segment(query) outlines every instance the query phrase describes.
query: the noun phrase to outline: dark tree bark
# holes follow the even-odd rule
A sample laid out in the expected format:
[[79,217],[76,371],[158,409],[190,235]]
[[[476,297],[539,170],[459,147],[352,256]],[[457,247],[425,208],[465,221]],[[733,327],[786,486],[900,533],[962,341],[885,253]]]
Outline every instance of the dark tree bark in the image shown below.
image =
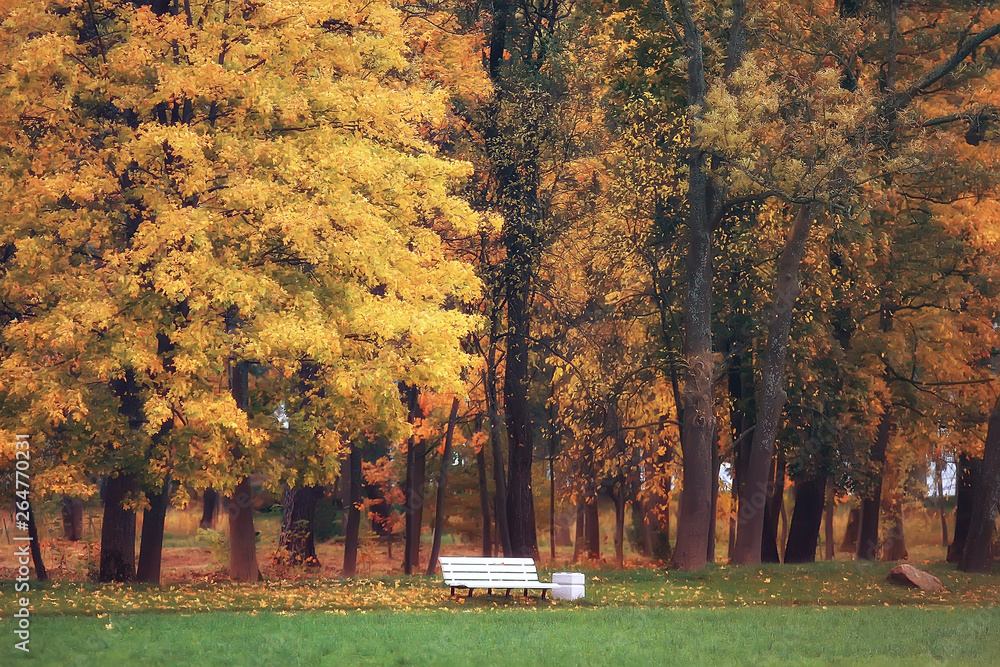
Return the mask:
[[797,482],[795,488],[795,501],[784,556],[784,563],[803,563],[815,561],[821,524],[826,502],[826,490],[827,474],[825,468],[821,467],[812,478]]
[[959,566],[962,571],[969,572],[990,573],[992,569],[991,547],[994,530],[994,518],[1000,496],[1000,403],[993,407],[989,417],[988,427],[980,473],[974,487],[968,533]]
[[[501,239],[505,252],[505,259],[494,286],[492,324],[498,325],[500,296],[505,299],[507,311],[507,350],[503,388],[508,450],[507,485],[497,484],[498,527],[505,555],[537,557],[537,541],[531,480],[533,445],[531,421],[528,399],[531,304],[540,254],[546,241],[541,232],[542,214],[539,193],[541,185],[540,148],[547,138],[539,123],[539,110],[525,106],[518,108],[512,124],[501,125],[503,105],[517,105],[523,76],[520,70],[505,68],[505,53],[513,54],[510,62],[529,63],[540,70],[547,50],[535,48],[535,35],[550,34],[555,28],[555,13],[543,25],[541,15],[536,23],[507,0],[497,0],[494,4],[489,40],[488,73],[495,88],[483,134],[491,169],[491,196],[494,204],[504,213],[505,223]],[[501,464],[493,470],[499,481],[504,469]],[[488,400],[495,384],[487,384]],[[498,439],[491,444],[497,449]]]
[[507,496],[506,471],[502,449],[498,399],[496,391],[497,380],[495,360],[496,348],[496,338],[498,334],[498,314],[494,312],[491,319],[490,345],[484,375],[487,415],[490,431],[490,446],[492,455],[495,492],[495,509],[497,536],[504,555],[512,555],[507,518]]
[[649,516],[649,511],[643,502],[633,494],[633,499],[631,505],[631,520],[633,528],[639,535],[638,548],[640,555],[649,558],[653,557],[653,528]]
[[83,529],[84,507],[83,501],[77,498],[73,498],[64,494],[62,497],[61,514],[63,527],[64,539],[71,541],[80,541],[83,537]]
[[168,475],[158,493],[146,493],[149,504],[149,509],[144,511],[138,563],[136,574],[136,580],[141,582],[159,584],[161,579],[162,549],[166,514],[169,506],[169,494],[171,479]]
[[[256,551],[256,533],[253,520],[252,489],[250,478],[246,475],[238,482],[228,503],[230,542],[230,577],[235,581],[248,582],[261,580]],[[248,371],[246,363],[234,361],[230,363],[229,376],[231,394],[238,408],[246,413],[248,406]],[[238,328],[238,317],[234,309],[227,313],[227,328],[233,332]],[[241,456],[238,447],[234,449],[234,457],[238,460]]]
[[[782,502],[779,513],[780,521],[780,536],[778,542],[779,545],[783,545],[787,543],[788,527],[788,517],[785,504]],[[784,550],[782,547],[781,552],[781,557],[784,558]]]
[[715,562],[717,516],[719,488],[719,477],[721,465],[721,459],[719,450],[718,433],[717,429],[712,448],[712,473],[710,487],[711,502],[708,535],[708,540],[706,554],[706,560],[709,564]]
[[[102,499],[104,503],[98,580],[102,582],[129,582],[135,579],[135,549],[136,515],[134,511],[124,507],[125,501],[139,489],[133,473],[115,469],[106,479]],[[110,387],[120,402],[119,412],[126,420],[131,431],[138,432],[143,426],[145,419],[139,385],[132,370],[128,368],[122,377],[111,380]]]
[[876,439],[870,451],[870,459],[878,469],[873,487],[862,499],[859,519],[858,540],[856,556],[859,560],[874,560],[878,557],[879,541],[879,516],[881,504],[882,483],[886,456],[886,450],[893,426],[893,418],[890,406],[885,406],[885,410],[878,427]]
[[624,569],[624,536],[626,499],[623,491],[624,484],[619,482],[618,487],[612,494],[615,510],[615,528],[614,541],[616,565],[619,569]]
[[257,581],[261,579],[256,553],[256,533],[253,520],[252,493],[252,485],[249,477],[243,477],[237,484],[228,502],[228,508],[230,535],[230,576],[234,581],[247,582]]
[[572,562],[577,564],[583,552],[585,539],[586,517],[586,503],[580,502],[577,506],[574,540],[574,550]]
[[33,566],[37,581],[42,582],[48,581],[49,577],[43,560],[37,527],[34,507],[29,500],[27,526],[28,536],[30,541],[29,546]]
[[447,427],[439,477],[436,501],[435,523],[432,547],[427,569],[427,575],[430,576],[436,573],[444,524],[445,504],[445,499],[447,488],[448,469],[451,464],[451,456],[454,432],[457,420],[460,403],[459,399],[455,397],[452,404]]
[[116,472],[109,476],[105,484],[99,572],[98,578],[99,582],[132,582],[135,578],[135,555],[136,515],[134,511],[123,507],[123,503],[127,497],[137,491],[137,486],[134,476],[128,473]]
[[595,561],[600,560],[600,527],[599,522],[598,499],[596,495],[588,500],[586,504],[586,535],[588,550],[588,556],[590,560]]
[[[762,529],[760,562],[780,563],[781,559],[778,547],[778,540],[779,524],[784,503],[785,477],[786,460],[783,452],[777,452],[773,458],[767,491]],[[740,528],[738,524],[737,531],[737,540]]]
[[345,532],[345,548],[342,574],[346,577],[355,577],[357,570],[357,559],[359,544],[359,537],[361,518],[362,490],[362,453],[358,446],[352,443],[348,460],[349,487],[349,494]]
[[317,504],[324,494],[324,488],[319,486],[301,486],[292,487],[285,485],[282,501],[282,517],[279,538],[279,546],[284,550],[285,562],[291,565],[303,564],[314,567],[320,566],[315,549],[315,540],[314,525]]
[[484,449],[485,445],[477,451],[476,456],[482,524],[482,556],[487,557],[491,556],[493,551],[493,546],[491,530],[492,519],[490,509],[490,504],[488,488],[486,464]]
[[942,547],[949,547],[949,536],[945,506],[945,500],[943,487],[942,470],[941,471],[942,463],[940,459],[935,461],[935,481],[938,507],[942,533]]
[[200,527],[203,529],[214,529],[219,505],[219,494],[213,488],[206,488],[203,492],[203,508],[202,517],[200,521]]
[[[712,233],[707,154],[693,145],[688,158],[688,228],[683,353],[685,358],[681,442],[683,460],[681,493],[674,564],[680,570],[697,570],[705,567],[711,517],[712,449],[715,435],[714,392],[712,346]],[[689,108],[703,108],[707,86],[704,70],[702,32],[688,3],[681,4],[684,53],[687,59],[687,101]],[[692,128],[692,139],[696,139],[696,130]]]
[[550,559],[554,562],[556,558],[556,483],[554,465],[555,453],[560,441],[561,433],[558,421],[558,415],[559,409],[555,384],[551,386],[549,412],[549,453],[548,458],[549,480],[549,503],[550,507],[549,516]]
[[825,560],[834,560],[835,554],[834,518],[836,507],[835,489],[833,480],[828,480],[824,521],[824,532]]
[[530,412],[528,404],[529,348],[528,344],[530,313],[530,286],[526,283],[529,277],[524,274],[508,291],[507,298],[510,327],[504,384],[504,396],[509,449],[507,516],[512,555],[516,557],[537,557],[537,540],[535,522],[533,496],[531,485],[533,453],[533,439]]
[[882,561],[890,561],[905,560],[908,556],[906,545],[901,504],[899,498],[892,498],[888,504],[886,514],[889,529],[882,541]]
[[981,470],[982,460],[963,453],[958,456],[957,467],[956,500],[956,510],[954,534],[947,553],[947,562],[958,563],[961,559],[964,551],[969,529],[974,496]]
[[786,398],[784,387],[788,342],[794,306],[800,290],[798,274],[809,233],[818,211],[818,205],[805,203],[798,210],[779,260],[760,384],[758,410],[749,457],[742,486],[734,562],[741,564],[755,564],[760,562],[767,486],[768,467],[772,457],[780,418]]
[[[764,533],[762,537],[761,546],[760,562],[769,563],[781,563],[780,554],[777,546],[778,540],[778,521],[770,512],[766,512],[762,529]],[[739,529],[737,528],[737,536]]]
[[855,507],[850,509],[843,539],[839,548],[839,551],[854,554],[857,552],[857,546],[861,512],[860,507]]
[[[419,559],[423,510],[425,499],[426,465],[426,442],[421,438],[411,435],[407,449],[407,471],[405,485],[406,498],[405,518],[404,573],[409,575],[419,571]],[[417,417],[423,417],[419,404],[419,389],[410,386],[407,390],[409,405],[409,420],[412,425]]]
[[[752,360],[750,356],[741,352],[746,342],[738,338],[732,338],[727,345],[731,361],[727,376],[730,401],[730,422],[732,427],[733,451],[732,469],[733,473],[732,492],[733,509],[738,512],[742,482],[745,478],[745,470],[748,459],[753,430],[753,421],[756,410],[756,405],[754,393]],[[727,558],[732,561],[735,547],[737,524],[735,515],[731,514]]]

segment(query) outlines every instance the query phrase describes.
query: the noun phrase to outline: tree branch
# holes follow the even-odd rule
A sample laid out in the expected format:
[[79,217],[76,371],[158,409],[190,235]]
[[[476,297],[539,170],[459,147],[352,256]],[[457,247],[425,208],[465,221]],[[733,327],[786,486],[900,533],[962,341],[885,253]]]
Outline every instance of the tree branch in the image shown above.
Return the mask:
[[907,91],[896,98],[895,105],[898,110],[905,107],[929,87],[949,74],[966,58],[970,55],[981,45],[988,40],[1000,34],[1000,24],[994,24],[967,40],[960,43],[952,56],[912,85]]

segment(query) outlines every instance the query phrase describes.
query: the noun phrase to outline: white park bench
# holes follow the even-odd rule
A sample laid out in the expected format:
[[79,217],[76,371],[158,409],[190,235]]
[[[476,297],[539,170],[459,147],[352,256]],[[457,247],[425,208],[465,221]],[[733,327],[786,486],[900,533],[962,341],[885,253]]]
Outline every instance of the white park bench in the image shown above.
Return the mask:
[[445,584],[451,587],[451,595],[455,595],[456,588],[467,588],[471,598],[473,589],[484,588],[491,594],[493,589],[505,589],[508,597],[512,589],[523,589],[526,597],[529,589],[541,589],[543,599],[547,590],[555,588],[556,584],[539,582],[534,559],[528,558],[484,557],[440,557],[439,562]]

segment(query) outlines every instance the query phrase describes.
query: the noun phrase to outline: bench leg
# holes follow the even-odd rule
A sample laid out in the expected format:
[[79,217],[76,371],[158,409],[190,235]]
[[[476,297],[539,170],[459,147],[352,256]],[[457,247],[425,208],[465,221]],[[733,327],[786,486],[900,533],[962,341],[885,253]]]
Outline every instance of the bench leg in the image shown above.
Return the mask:
[[510,595],[511,589],[507,589],[506,592],[505,597],[508,597],[509,599]]
[[542,589],[541,595],[541,599],[545,599],[546,595],[547,589]]
[[451,596],[454,597],[455,593],[455,588],[453,585],[451,588]]
[[489,588],[488,591],[488,595],[492,596],[492,588]]
[[468,597],[471,598],[473,593],[473,589],[471,588],[470,587],[467,598]]

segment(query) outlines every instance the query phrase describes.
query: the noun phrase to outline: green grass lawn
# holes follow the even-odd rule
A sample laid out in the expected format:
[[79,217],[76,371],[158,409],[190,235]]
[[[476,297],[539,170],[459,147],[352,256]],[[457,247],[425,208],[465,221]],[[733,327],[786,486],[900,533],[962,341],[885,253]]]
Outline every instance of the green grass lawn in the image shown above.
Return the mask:
[[51,665],[182,664],[460,664],[601,664],[630,665],[689,663],[834,662],[1000,664],[1000,581],[1000,575],[965,575],[946,563],[924,566],[944,581],[946,591],[926,593],[888,583],[884,578],[890,564],[837,561],[798,566],[769,565],[753,567],[711,566],[695,574],[648,568],[626,571],[587,569],[586,598],[572,602],[476,593],[473,598],[450,597],[440,577],[402,576],[350,580],[305,578],[249,584],[104,585],[65,581],[31,587],[31,656],[14,651],[10,610],[14,608],[12,584],[3,585],[1,626],[9,644],[0,648],[0,664],[10,664],[10,655]]
[[[193,664],[284,665],[436,664],[453,665],[606,665],[767,663],[1000,664],[1000,610],[899,607],[817,608],[760,607],[740,609],[705,608],[699,609],[554,607],[545,609],[495,609],[360,613],[312,612],[292,613],[116,614],[104,617],[42,617],[32,625],[32,652],[26,661],[44,665]],[[0,654],[9,657],[15,652],[8,645]]]

